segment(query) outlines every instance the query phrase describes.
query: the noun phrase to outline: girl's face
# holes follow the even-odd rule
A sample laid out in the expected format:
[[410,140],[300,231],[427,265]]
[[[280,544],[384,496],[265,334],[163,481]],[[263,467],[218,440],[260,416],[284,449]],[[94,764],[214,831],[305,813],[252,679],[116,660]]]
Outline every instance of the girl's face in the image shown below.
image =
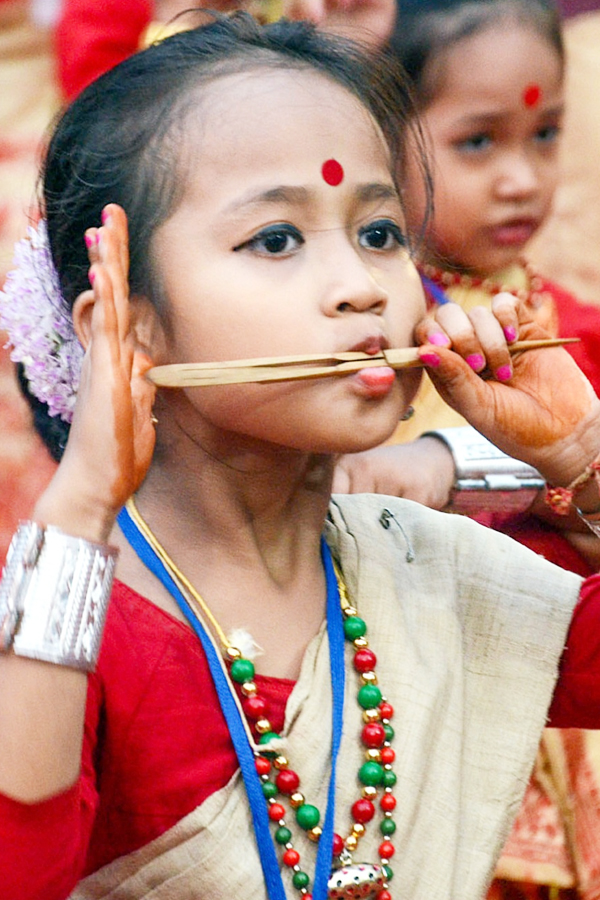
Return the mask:
[[[388,150],[374,121],[358,101],[339,86],[311,71],[258,70],[221,78],[205,90],[198,110],[189,114],[182,146],[183,200],[173,215],[154,235],[153,252],[168,301],[170,329],[166,362],[195,362],[309,353],[329,355],[353,349],[376,354],[381,348],[411,346],[414,326],[424,311],[419,279],[404,244],[405,222],[389,168]],[[393,379],[357,375],[291,383],[200,388],[178,393],[172,402],[186,405],[186,428],[201,442],[217,431],[219,444],[235,435],[311,452],[342,452],[374,445],[388,437],[418,384],[418,376],[413,372]]]
[[[487,275],[518,260],[526,244],[547,216],[557,181],[557,152],[562,113],[562,65],[555,49],[533,30],[510,22],[500,28],[495,27],[460,41],[444,54],[434,75],[436,88],[435,97],[423,112],[424,127],[430,138],[434,169],[435,213],[427,240],[429,261]],[[422,191],[416,177],[406,204],[418,217],[423,211]]]

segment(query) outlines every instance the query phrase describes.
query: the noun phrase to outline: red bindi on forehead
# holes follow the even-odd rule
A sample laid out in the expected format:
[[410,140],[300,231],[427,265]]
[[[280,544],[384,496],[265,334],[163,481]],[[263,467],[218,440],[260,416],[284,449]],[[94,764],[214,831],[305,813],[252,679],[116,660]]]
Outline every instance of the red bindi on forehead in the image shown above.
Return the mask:
[[344,171],[342,166],[336,159],[329,159],[323,163],[321,171],[323,179],[328,185],[337,186],[341,183],[344,177]]
[[538,105],[542,98],[542,91],[539,85],[535,84],[530,84],[523,90],[522,99],[525,106],[532,109]]

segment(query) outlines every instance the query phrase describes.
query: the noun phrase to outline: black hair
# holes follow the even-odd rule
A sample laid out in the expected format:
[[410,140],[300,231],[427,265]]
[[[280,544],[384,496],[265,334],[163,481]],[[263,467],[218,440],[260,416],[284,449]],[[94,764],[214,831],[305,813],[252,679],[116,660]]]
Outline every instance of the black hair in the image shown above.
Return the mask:
[[394,30],[389,39],[388,49],[403,66],[411,81],[419,109],[423,111],[435,97],[443,67],[437,68],[444,52],[460,41],[502,22],[522,24],[533,29],[555,49],[561,62],[565,62],[559,9],[553,0],[409,0],[397,0],[398,10]]
[[[430,197],[430,185],[410,88],[396,61],[382,57],[377,62],[350,41],[321,33],[308,23],[281,21],[262,27],[244,12],[226,16],[210,13],[209,23],[177,34],[132,56],[90,85],[63,113],[50,140],[42,173],[42,211],[46,219],[51,251],[65,301],[70,309],[78,295],[88,288],[88,258],[84,240],[85,229],[99,223],[103,207],[111,201],[122,206],[128,216],[130,238],[130,292],[147,296],[163,314],[160,283],[152,264],[151,240],[156,228],[174,212],[183,188],[180,153],[181,137],[189,111],[201,102],[201,87],[221,77],[244,71],[282,68],[315,71],[348,90],[371,112],[389,145],[393,178],[401,177],[409,130],[418,140],[411,142],[411,152],[418,152]],[[54,419],[46,429],[39,402],[34,400],[36,426],[56,460],[60,458],[66,444],[69,426]]]

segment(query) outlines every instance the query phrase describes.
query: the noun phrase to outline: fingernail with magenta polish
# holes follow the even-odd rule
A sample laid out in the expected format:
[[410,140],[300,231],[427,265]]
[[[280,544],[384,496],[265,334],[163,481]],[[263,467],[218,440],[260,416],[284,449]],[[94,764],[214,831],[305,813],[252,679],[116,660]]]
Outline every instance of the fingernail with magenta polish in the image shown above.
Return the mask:
[[446,335],[440,332],[432,334],[428,336],[428,342],[434,345],[438,346],[442,346],[446,347],[449,346],[450,342]]
[[425,353],[420,355],[420,360],[427,366],[433,367],[437,367],[440,363],[440,357],[435,353]]
[[496,379],[503,382],[509,380],[512,375],[512,370],[509,364],[502,366],[496,370]]
[[88,249],[92,247],[94,243],[94,239],[91,235],[86,233],[85,236],[85,242]]
[[473,354],[467,357],[466,356],[466,361],[471,368],[475,371],[479,371],[485,367],[485,361],[484,357],[480,354]]
[[503,329],[504,335],[508,342],[512,342],[516,340],[517,334],[516,329],[512,326],[508,326]]
[[88,274],[88,278],[91,285],[93,285],[96,277],[96,273],[92,270],[90,270]]

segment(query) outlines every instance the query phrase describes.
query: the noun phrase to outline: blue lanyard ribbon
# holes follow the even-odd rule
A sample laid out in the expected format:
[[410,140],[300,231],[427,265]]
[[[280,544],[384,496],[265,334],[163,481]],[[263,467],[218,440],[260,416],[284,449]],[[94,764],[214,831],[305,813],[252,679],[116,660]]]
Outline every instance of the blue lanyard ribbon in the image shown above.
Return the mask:
[[437,305],[444,305],[452,302],[450,298],[444,290],[430,278],[421,273],[420,277],[423,285]]
[[[287,900],[269,824],[268,807],[255,766],[255,758],[240,711],[214,645],[202,624],[166,567],[137,526],[127,509],[123,508],[118,517],[118,523],[124,535],[141,560],[171,594],[202,644],[240,767],[251,809],[256,840],[269,900]],[[327,900],[327,884],[331,868],[335,806],[336,768],[342,732],[345,680],[343,623],[336,577],[329,548],[322,538],[321,553],[326,576],[327,596],[327,627],[329,643],[331,680],[333,697],[331,767],[326,813],[318,848],[314,879],[312,890],[313,900]]]

